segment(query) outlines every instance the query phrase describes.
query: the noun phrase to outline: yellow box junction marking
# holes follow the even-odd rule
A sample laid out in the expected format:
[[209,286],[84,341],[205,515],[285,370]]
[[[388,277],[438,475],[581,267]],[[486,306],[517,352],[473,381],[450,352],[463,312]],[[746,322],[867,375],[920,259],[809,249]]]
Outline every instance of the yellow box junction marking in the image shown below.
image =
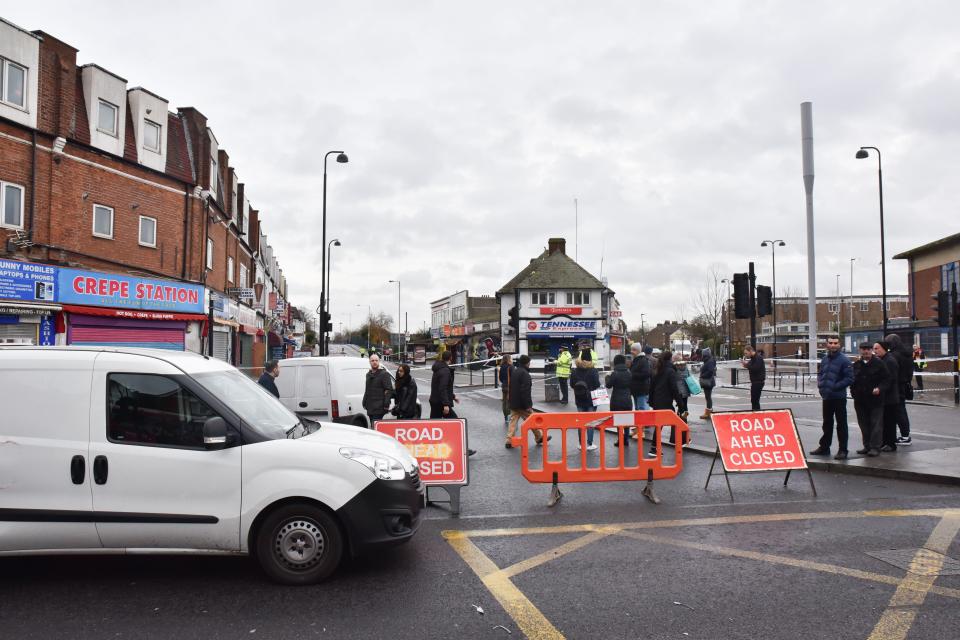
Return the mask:
[[[807,512],[682,519],[600,525],[592,524],[477,530],[445,530],[442,535],[479,578],[527,637],[533,640],[561,640],[563,635],[512,582],[513,577],[613,535],[762,562],[777,564],[896,586],[894,595],[868,640],[904,640],[928,592],[960,600],[960,589],[935,586],[936,576],[950,545],[960,529],[960,509],[900,509],[841,512]],[[871,517],[930,517],[941,518],[923,548],[914,557],[910,571],[902,578],[851,568],[776,555],[676,539],[641,531],[673,528],[755,523],[864,518]],[[556,534],[581,533],[585,534],[549,550],[503,568],[499,567],[472,542],[469,538]]]

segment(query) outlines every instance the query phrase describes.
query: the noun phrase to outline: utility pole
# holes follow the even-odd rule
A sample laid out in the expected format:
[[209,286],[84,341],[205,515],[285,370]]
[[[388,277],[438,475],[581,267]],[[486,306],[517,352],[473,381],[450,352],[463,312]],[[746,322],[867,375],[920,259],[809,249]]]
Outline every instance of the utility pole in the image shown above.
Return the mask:
[[751,261],[748,268],[749,288],[750,327],[751,337],[751,346],[756,350],[756,305],[755,284],[756,278],[754,270],[754,263]]
[[808,275],[808,358],[812,373],[816,373],[817,339],[816,284],[814,234],[813,189],[815,176],[814,171],[812,109],[812,102],[802,102],[801,107],[802,171],[805,192],[806,212]]

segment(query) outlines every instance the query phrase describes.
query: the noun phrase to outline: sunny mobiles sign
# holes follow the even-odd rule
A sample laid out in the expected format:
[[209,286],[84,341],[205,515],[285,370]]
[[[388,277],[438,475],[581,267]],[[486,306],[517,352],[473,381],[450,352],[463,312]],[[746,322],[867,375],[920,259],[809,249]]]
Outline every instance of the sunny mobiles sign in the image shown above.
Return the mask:
[[531,320],[526,323],[527,335],[557,335],[564,336],[584,334],[596,335],[599,321],[595,320],[584,320],[553,319],[549,320]]
[[61,303],[105,307],[191,313],[203,313],[204,298],[202,286],[178,282],[61,268],[57,277],[57,301]]

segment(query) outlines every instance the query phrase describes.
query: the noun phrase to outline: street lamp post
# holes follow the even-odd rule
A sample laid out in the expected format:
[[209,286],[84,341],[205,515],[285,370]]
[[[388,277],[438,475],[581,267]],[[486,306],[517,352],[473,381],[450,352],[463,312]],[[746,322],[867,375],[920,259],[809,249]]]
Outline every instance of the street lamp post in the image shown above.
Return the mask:
[[777,246],[784,247],[786,243],[782,240],[763,240],[760,247],[770,246],[772,255],[772,304],[773,338],[773,346],[772,350],[774,361],[774,367],[776,367],[777,347],[777,336],[776,303],[777,295],[776,291],[775,262],[775,249]]
[[850,321],[849,325],[852,329],[854,325],[854,320],[853,316],[854,304],[853,275],[854,261],[858,259],[856,257],[852,257],[849,259],[850,263],[850,288],[849,292],[850,300]]
[[732,352],[732,323],[730,319],[730,305],[732,280],[725,278],[719,282],[728,284],[728,295],[724,307],[724,320],[726,325],[727,343],[727,348],[726,357],[730,359]]
[[[337,154],[336,161],[339,163],[348,163],[348,158],[343,151],[328,151],[324,156],[324,165],[322,199],[322,248],[321,267],[322,271],[321,276],[321,294],[319,307],[321,312],[325,312],[327,308],[325,303],[326,297],[326,253],[327,249],[326,232],[326,204],[327,182],[327,161],[329,156],[333,154]],[[320,337],[321,355],[328,355],[326,352],[326,336],[327,332],[323,322],[324,318],[321,315],[321,327],[323,330]]]
[[645,338],[645,329],[644,322],[645,314],[641,313],[641,342],[645,348],[646,345]]
[[840,288],[840,274],[836,274],[837,288],[837,334],[839,334],[841,330],[842,308],[842,298]]
[[882,165],[881,153],[878,148],[870,146],[862,146],[856,153],[856,159],[865,159],[869,157],[868,149],[876,151],[878,159],[879,210],[880,214],[881,256],[882,296],[883,330],[884,337],[887,333],[888,319],[885,268],[885,242],[884,221],[883,198]]
[[395,280],[389,280],[390,283],[396,283],[398,286],[398,313],[397,318],[398,340],[398,362],[401,362],[400,358],[403,351],[403,336],[401,322],[401,283],[399,279]]
[[[341,246],[339,239],[332,239],[326,246],[327,259],[326,270],[326,284],[325,288],[326,294],[326,310],[329,315],[330,309],[331,287],[330,283],[332,270],[331,266],[332,258],[332,246]],[[326,338],[324,350],[329,354],[329,337],[325,336]]]

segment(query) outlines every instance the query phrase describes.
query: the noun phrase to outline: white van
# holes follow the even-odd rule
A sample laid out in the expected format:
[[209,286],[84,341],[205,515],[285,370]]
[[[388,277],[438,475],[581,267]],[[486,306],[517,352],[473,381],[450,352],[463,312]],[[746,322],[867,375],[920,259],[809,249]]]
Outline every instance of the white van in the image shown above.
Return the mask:
[[0,347],[0,392],[4,414],[0,424],[0,556],[13,554],[193,552],[254,555],[270,578],[292,585],[321,581],[335,570],[345,549],[355,555],[373,546],[408,541],[419,527],[423,492],[415,459],[395,439],[352,426],[300,419],[261,387],[226,363],[194,354],[146,349],[51,347]]
[[[366,428],[372,427],[362,405],[366,381],[366,375],[370,370],[369,361],[365,358],[336,356],[338,357],[315,357],[279,360],[280,374],[275,380],[283,406],[300,415],[315,419],[327,419]],[[418,401],[418,419],[420,406]]]

